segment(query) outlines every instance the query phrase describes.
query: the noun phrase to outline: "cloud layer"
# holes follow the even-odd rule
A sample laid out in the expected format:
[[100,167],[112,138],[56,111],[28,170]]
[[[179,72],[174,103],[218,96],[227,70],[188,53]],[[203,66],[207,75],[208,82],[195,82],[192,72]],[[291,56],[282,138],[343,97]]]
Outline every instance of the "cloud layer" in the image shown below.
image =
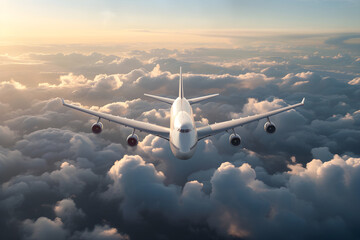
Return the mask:
[[[135,51],[123,56],[98,54],[52,54],[34,53],[18,57],[2,56],[1,60],[14,70],[0,73],[0,228],[0,239],[77,239],[260,239],[277,238],[281,239],[358,238],[360,233],[357,227],[360,210],[357,203],[360,199],[360,152],[359,57],[348,52],[333,53],[325,49],[309,53],[309,49],[294,53],[264,52],[263,56],[234,56],[244,50],[210,49],[172,50],[158,49],[149,51]],[[219,92],[221,96],[194,106],[195,121],[200,125],[256,114],[298,102],[306,96],[306,106],[270,118],[278,126],[276,134],[268,135],[263,130],[264,120],[235,129],[242,138],[242,148],[230,147],[226,132],[199,142],[196,154],[190,161],[180,161],[172,155],[167,141],[144,133],[139,133],[141,141],[136,149],[129,148],[125,141],[131,129],[105,122],[102,135],[91,135],[90,126],[97,119],[61,106],[59,97],[91,109],[168,126],[169,122],[169,106],[143,97],[143,92],[171,97],[177,95],[179,66],[184,68],[185,96],[192,97]],[[18,70],[26,66],[29,71],[28,76],[21,75]]]

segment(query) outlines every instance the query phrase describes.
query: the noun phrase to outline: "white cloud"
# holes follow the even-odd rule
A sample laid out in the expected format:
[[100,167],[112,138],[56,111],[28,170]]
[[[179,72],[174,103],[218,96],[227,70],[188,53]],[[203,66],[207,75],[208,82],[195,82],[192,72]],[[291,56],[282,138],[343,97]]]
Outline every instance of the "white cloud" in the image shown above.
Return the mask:
[[57,85],[45,83],[40,83],[38,87],[47,88],[68,88],[72,89],[77,88],[81,89],[82,88],[88,88],[89,90],[100,91],[107,91],[116,90],[120,88],[124,83],[120,80],[120,76],[116,74],[110,75],[102,74],[96,75],[94,79],[90,80],[86,78],[82,75],[75,75],[72,73],[69,74],[60,76],[60,84]]
[[69,164],[67,161],[61,164],[59,171],[58,169],[54,171],[49,174],[45,173],[43,176],[44,178],[54,182],[57,186],[60,192],[64,194],[64,196],[70,196],[73,194],[78,194],[88,185],[94,184],[97,180],[97,176],[89,169],[81,169],[77,168],[73,165]]
[[314,74],[314,73],[309,71],[307,72],[303,72],[295,74],[294,73],[290,73],[286,75],[286,76],[281,79],[285,80],[290,80],[294,78],[295,77],[302,79],[307,79],[311,78]]
[[13,131],[7,126],[1,126],[0,124],[0,145],[4,146],[8,146],[15,142],[16,137],[16,133]]
[[309,81],[299,81],[295,83],[294,82],[293,86],[297,86],[309,83]]
[[80,220],[85,217],[84,213],[81,209],[77,209],[77,208],[73,200],[69,198],[60,201],[55,204],[54,210],[55,214],[64,222],[71,227],[71,225],[75,225],[77,220]]
[[272,77],[268,77],[264,74],[254,73],[247,73],[245,74],[240,74],[240,75],[236,77],[243,82],[242,83],[243,87],[254,89],[255,88],[261,86],[261,85],[266,83],[266,82],[275,80],[276,79]]
[[50,238],[56,240],[65,240],[67,235],[67,231],[63,229],[63,225],[62,221],[58,218],[55,218],[55,220],[51,220],[45,217],[41,217],[34,221],[28,219],[23,222],[24,228],[27,233],[25,239],[34,240],[46,240]]
[[281,99],[274,98],[271,102],[267,100],[259,102],[257,99],[253,98],[249,98],[248,101],[243,107],[242,113],[230,113],[231,118],[234,119],[253,115],[267,112],[281,107],[284,106],[284,101]]
[[4,89],[8,89],[25,90],[26,88],[26,86],[12,79],[9,81],[4,81],[0,82],[0,90],[1,88]]
[[90,232],[87,228],[84,232],[80,233],[77,233],[76,238],[76,239],[83,240],[100,240],[98,239],[105,240],[128,240],[131,238],[127,235],[118,233],[117,229],[116,228],[112,228],[107,225],[102,226],[96,225],[94,229]]
[[[357,79],[355,58],[342,53],[342,57],[321,59],[321,55],[335,56],[321,51],[304,59],[294,59],[290,56],[266,52],[269,57],[254,58],[240,55],[244,50],[203,49],[182,51],[161,50],[136,53],[139,59],[153,59],[146,63],[112,55],[92,54],[65,54],[28,56],[42,63],[32,67],[27,77],[19,76],[17,72],[0,72],[4,80],[12,76],[22,87],[8,80],[0,89],[1,131],[0,144],[0,178],[2,186],[0,193],[0,228],[10,231],[0,231],[0,239],[35,238],[35,233],[46,232],[44,226],[50,225],[48,230],[68,239],[124,239],[132,237],[136,239],[163,237],[226,238],[233,236],[248,236],[252,238],[287,238],[290,234],[305,238],[312,236],[342,238],[354,238],[360,235],[357,226],[359,209],[350,202],[358,202],[359,129],[360,119],[357,87],[350,87],[343,79]],[[103,134],[94,136],[89,129],[97,119],[61,106],[58,96],[92,109],[164,125],[169,124],[168,105],[141,98],[145,92],[167,96],[177,96],[178,68],[183,66],[187,97],[220,92],[221,96],[195,106],[196,120],[201,124],[217,122],[267,111],[300,101],[304,95],[307,99],[304,107],[271,117],[279,130],[271,136],[263,131],[264,120],[236,129],[243,139],[242,147],[234,148],[229,145],[227,132],[199,142],[196,153],[190,161],[180,161],[173,156],[166,140],[139,132],[141,141],[136,149],[128,148],[124,140],[131,130],[105,121]],[[266,54],[258,51],[249,54]],[[38,87],[38,82],[47,83]],[[25,220],[28,224],[18,225]],[[42,72],[39,76],[32,72]]]
[[350,85],[360,85],[360,77],[356,77],[358,78],[355,78],[347,83]]

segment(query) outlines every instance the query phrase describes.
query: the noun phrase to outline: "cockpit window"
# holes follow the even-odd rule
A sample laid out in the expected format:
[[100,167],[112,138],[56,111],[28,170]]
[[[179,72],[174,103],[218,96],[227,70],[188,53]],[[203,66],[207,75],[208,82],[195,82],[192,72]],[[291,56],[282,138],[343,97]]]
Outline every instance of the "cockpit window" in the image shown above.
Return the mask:
[[191,129],[180,129],[179,127],[178,131],[182,133],[187,133],[191,131]]

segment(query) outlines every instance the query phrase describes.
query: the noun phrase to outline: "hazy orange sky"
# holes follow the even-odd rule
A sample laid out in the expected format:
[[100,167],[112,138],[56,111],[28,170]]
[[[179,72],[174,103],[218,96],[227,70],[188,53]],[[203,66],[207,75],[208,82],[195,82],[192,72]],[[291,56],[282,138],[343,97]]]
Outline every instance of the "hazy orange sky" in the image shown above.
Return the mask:
[[74,1],[47,1],[43,0],[15,1],[2,0],[0,4],[0,41],[1,45],[24,44],[132,44],[138,47],[175,47],[181,45],[185,47],[193,46],[198,47],[233,47],[240,43],[233,38],[243,37],[242,42],[246,42],[246,38],[274,35],[297,34],[310,34],[348,32],[358,32],[360,28],[360,18],[358,12],[360,8],[360,1],[348,0],[294,0],[290,1],[276,0],[272,1],[258,0],[252,1],[234,0],[216,1],[186,0],[181,2],[160,0],[150,1],[141,0],[105,1],[84,0]]

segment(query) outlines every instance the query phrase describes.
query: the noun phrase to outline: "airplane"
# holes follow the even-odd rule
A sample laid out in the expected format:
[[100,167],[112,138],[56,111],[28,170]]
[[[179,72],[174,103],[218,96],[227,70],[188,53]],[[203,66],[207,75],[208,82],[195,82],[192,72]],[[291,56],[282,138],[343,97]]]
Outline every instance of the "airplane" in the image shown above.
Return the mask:
[[194,155],[198,142],[203,139],[225,131],[229,133],[229,143],[233,146],[239,146],[241,142],[240,136],[235,132],[235,128],[264,118],[268,119],[264,126],[264,130],[270,134],[274,133],[276,130],[275,124],[271,122],[269,117],[304,105],[305,98],[299,103],[275,110],[269,112],[208,125],[199,127],[195,126],[193,111],[191,105],[214,97],[220,94],[213,94],[194,98],[186,99],[184,95],[184,91],[182,73],[180,66],[179,87],[179,96],[175,99],[147,94],[143,95],[171,105],[170,112],[170,128],[136,120],[126,118],[105,113],[98,112],[73,105],[65,103],[64,99],[61,99],[64,106],[92,115],[98,117],[98,121],[93,124],[91,128],[94,134],[102,133],[103,125],[99,120],[103,119],[120,124],[133,129],[133,132],[127,138],[127,144],[131,147],[137,146],[139,139],[134,130],[136,130],[154,135],[169,141],[171,150],[175,157],[182,160],[190,159]]

